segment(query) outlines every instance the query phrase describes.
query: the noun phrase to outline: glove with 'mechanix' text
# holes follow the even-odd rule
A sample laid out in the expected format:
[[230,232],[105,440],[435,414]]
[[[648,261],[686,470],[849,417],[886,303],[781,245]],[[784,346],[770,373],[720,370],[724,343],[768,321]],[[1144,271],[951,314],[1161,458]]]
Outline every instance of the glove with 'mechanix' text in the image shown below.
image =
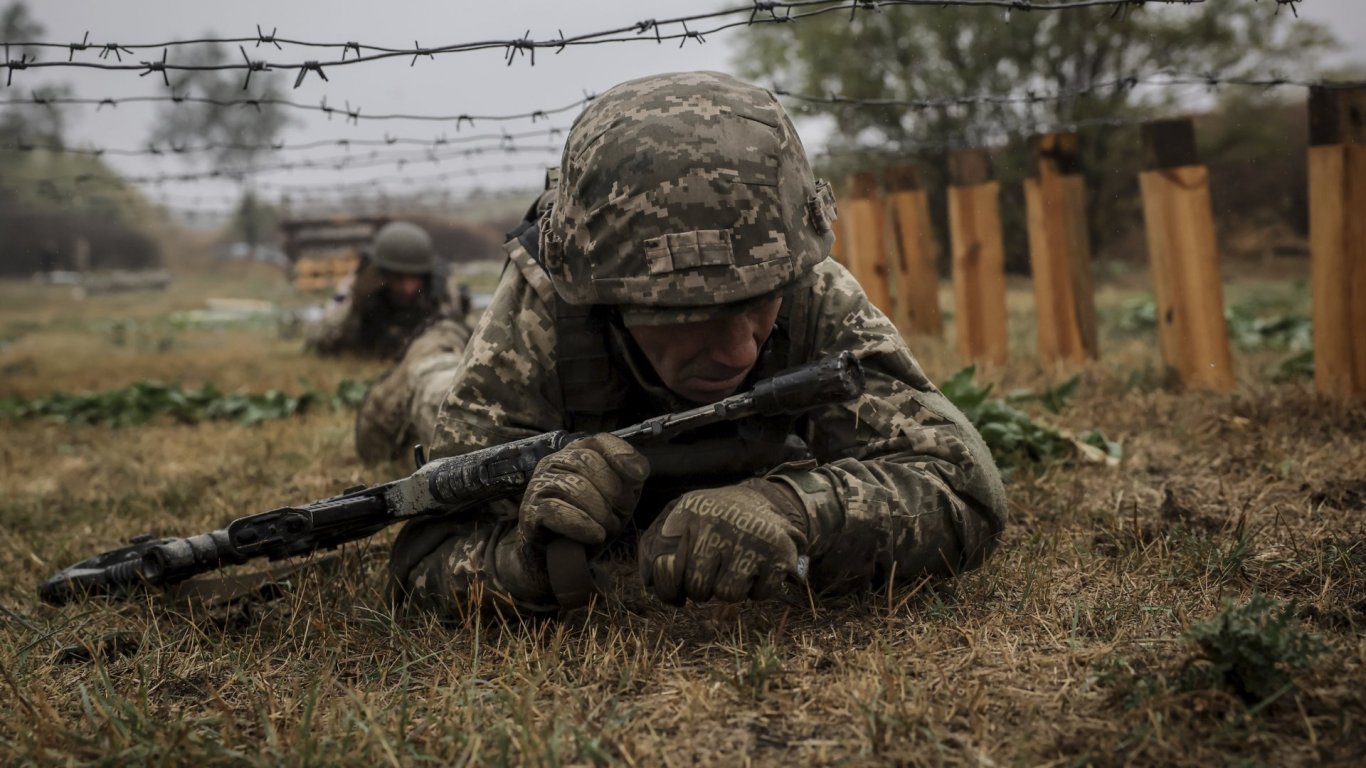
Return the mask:
[[734,486],[688,492],[673,502],[648,529],[640,541],[638,553],[640,572],[645,585],[667,604],[682,605],[688,597],[697,602],[715,598],[729,603],[771,596],[789,575],[798,575],[798,557],[806,552],[808,541],[808,515],[798,495],[783,483],[755,478]]

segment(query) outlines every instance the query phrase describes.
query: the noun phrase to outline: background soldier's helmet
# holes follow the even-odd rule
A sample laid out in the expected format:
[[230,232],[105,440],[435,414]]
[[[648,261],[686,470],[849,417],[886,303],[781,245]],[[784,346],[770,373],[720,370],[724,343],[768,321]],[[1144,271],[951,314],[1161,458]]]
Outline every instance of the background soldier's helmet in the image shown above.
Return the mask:
[[540,254],[558,295],[571,305],[602,304],[618,306],[628,324],[658,324],[691,321],[722,314],[771,297],[807,273],[829,253],[835,209],[828,183],[814,179],[803,147],[784,109],[770,92],[717,72],[690,72],[647,77],[618,85],[599,97],[578,117],[566,141],[555,205],[542,216]]
[[408,222],[396,221],[387,224],[378,231],[370,250],[370,259],[375,266],[385,270],[407,274],[426,274],[434,271],[436,259],[430,235],[421,227]]

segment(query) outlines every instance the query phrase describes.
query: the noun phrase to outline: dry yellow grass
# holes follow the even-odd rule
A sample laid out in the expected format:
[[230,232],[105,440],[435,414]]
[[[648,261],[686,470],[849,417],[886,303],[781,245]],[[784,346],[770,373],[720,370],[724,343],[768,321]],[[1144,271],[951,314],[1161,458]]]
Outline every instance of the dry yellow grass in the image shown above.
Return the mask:
[[[1347,765],[1366,760],[1366,499],[1366,411],[1317,400],[1303,383],[1270,385],[1263,371],[1275,355],[1239,356],[1240,390],[1228,395],[1186,394],[1161,386],[1153,339],[1110,336],[1070,407],[1050,420],[1076,430],[1099,427],[1126,447],[1122,468],[1060,467],[1017,474],[1009,484],[1012,518],[1000,553],[982,569],[954,580],[813,605],[803,599],[740,607],[665,608],[641,593],[628,560],[610,566],[617,586],[596,608],[557,621],[442,627],[420,617],[392,618],[382,606],[383,548],[355,548],[332,573],[308,575],[280,601],[206,613],[145,601],[48,607],[37,602],[33,587],[54,569],[144,531],[185,534],[213,528],[235,516],[321,496],[407,468],[364,469],[351,455],[349,414],[325,412],[259,426],[157,424],[116,430],[32,422],[0,424],[0,692],[0,763],[226,765],[590,764]],[[60,323],[31,329],[0,352],[0,396],[121,384],[148,376],[254,390],[367,377],[372,364],[309,361],[268,329],[180,332],[168,350],[109,347],[87,324],[136,312],[155,317],[194,297],[106,297],[80,306],[0,285],[0,330],[22,321]],[[1255,591],[1299,603],[1300,623],[1331,648],[1280,698],[1253,707],[1219,687],[1185,690],[1174,683],[1195,654],[1185,630]],[[1029,299],[1015,286],[1012,293],[1015,364],[990,376],[1006,389],[1050,381],[1029,355]],[[914,345],[936,378],[957,367],[948,344],[920,341]],[[1108,307],[1128,294],[1109,288],[1100,294]]]

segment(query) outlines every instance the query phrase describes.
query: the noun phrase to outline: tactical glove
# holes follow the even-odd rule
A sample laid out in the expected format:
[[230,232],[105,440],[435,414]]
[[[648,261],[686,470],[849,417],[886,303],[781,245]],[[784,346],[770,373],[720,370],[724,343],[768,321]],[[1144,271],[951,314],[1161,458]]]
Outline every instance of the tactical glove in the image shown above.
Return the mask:
[[682,605],[687,597],[701,602],[713,598],[729,602],[764,598],[774,593],[788,575],[798,574],[798,557],[806,551],[808,541],[806,509],[795,492],[780,482],[756,479],[733,486],[688,492],[672,503],[642,536],[638,552],[641,575],[647,589],[651,589],[666,603]]
[[650,469],[648,460],[627,442],[610,434],[602,433],[574,441],[562,450],[548,456],[539,462],[529,482],[519,510],[519,534],[523,542],[534,547],[542,547],[555,537],[562,537],[587,545],[600,545],[620,533],[638,503],[642,487]]
[[449,619],[466,618],[470,609],[505,608],[535,612],[554,610],[556,602],[544,561],[544,552],[534,552],[521,543],[512,522],[490,523],[453,516],[439,516],[411,521],[396,538],[389,561],[391,603],[397,608],[406,602]]

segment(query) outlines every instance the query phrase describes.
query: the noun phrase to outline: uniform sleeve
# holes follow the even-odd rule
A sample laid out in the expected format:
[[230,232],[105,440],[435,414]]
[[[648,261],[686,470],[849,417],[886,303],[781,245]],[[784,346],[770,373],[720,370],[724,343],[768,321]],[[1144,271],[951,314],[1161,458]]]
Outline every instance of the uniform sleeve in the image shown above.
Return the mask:
[[560,428],[558,383],[553,357],[555,345],[554,322],[550,309],[514,265],[506,268],[489,307],[483,313],[470,338],[468,345],[438,416],[433,438],[433,456],[440,457],[455,455]]
[[926,575],[948,575],[980,565],[993,550],[1006,520],[1006,502],[999,471],[978,432],[924,375],[898,331],[883,314],[871,306],[854,279],[839,265],[829,260],[819,267],[807,331],[817,340],[814,356],[849,349],[861,359],[867,376],[867,391],[859,399],[813,413],[807,440],[819,463],[814,469],[786,468],[769,477],[789,484],[804,499],[811,525],[812,585],[825,592],[843,592]]
[[[475,327],[438,414],[432,440],[433,457],[452,456],[560,428],[558,384],[552,359],[555,342],[551,310],[514,266],[506,267],[491,303]],[[489,608],[500,601],[534,613],[555,607],[543,572],[529,568],[517,558],[519,547],[514,523],[518,500],[496,500],[482,510],[460,515],[420,518],[406,524],[395,541],[390,558],[391,587],[416,605],[432,608],[442,615],[458,614],[476,580],[484,586],[476,592]],[[510,570],[508,562],[522,563]]]
[[325,308],[323,316],[308,334],[305,345],[308,351],[321,355],[336,355],[354,345],[359,335],[360,319],[353,300],[353,296],[349,291],[339,292]]

